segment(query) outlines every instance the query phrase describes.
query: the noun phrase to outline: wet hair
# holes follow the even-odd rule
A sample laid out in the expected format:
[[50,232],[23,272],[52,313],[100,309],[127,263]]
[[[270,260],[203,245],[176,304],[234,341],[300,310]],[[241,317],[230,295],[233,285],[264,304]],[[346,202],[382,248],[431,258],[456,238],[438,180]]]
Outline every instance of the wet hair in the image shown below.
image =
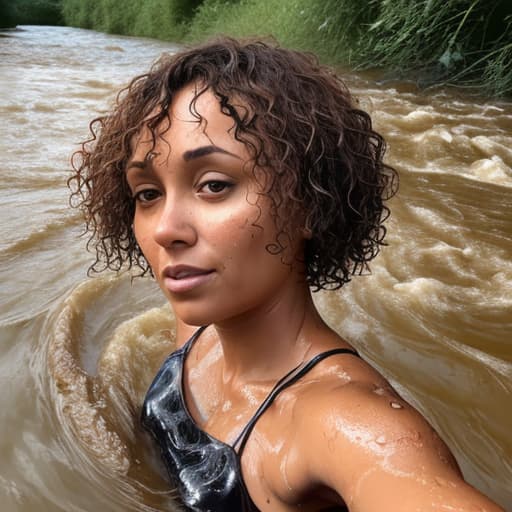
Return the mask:
[[308,283],[314,290],[340,287],[354,275],[368,271],[368,264],[378,253],[386,233],[383,223],[390,213],[384,203],[397,189],[397,171],[384,163],[385,141],[373,130],[370,116],[359,108],[342,80],[330,69],[319,64],[313,55],[279,47],[272,42],[246,41],[222,38],[170,55],[163,55],[146,74],[136,77],[118,96],[112,112],[90,122],[91,136],[72,157],[73,175],[69,181],[72,205],[82,208],[85,214],[86,230],[90,235],[88,247],[96,251],[96,260],[90,271],[139,267],[142,275],[151,271],[136,241],[132,227],[135,205],[125,177],[125,169],[132,152],[132,139],[145,125],[151,130],[154,148],[163,121],[170,126],[169,109],[176,92],[192,82],[198,85],[189,110],[201,120],[195,108],[195,100],[209,89],[217,98],[222,112],[233,118],[233,137],[245,144],[250,154],[254,176],[264,185],[264,194],[269,197],[277,229],[276,239],[266,249],[278,255],[284,251],[292,235],[292,219],[300,218],[303,226],[312,236],[305,241],[305,265]]

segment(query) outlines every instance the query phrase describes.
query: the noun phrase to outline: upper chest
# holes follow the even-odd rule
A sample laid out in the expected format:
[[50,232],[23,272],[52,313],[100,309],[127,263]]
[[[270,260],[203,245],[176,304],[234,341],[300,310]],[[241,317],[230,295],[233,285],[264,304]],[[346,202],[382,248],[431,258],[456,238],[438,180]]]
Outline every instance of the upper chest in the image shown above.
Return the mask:
[[[307,405],[325,383],[313,373],[278,394],[269,407],[260,415],[256,412],[268,397],[274,382],[243,386],[228,394],[211,376],[196,381],[188,390],[187,403],[192,415],[196,418],[199,426],[213,437],[239,449],[240,445],[235,443],[241,433],[245,442],[240,460],[243,479],[252,498],[261,510],[283,511],[302,510],[319,510],[318,501],[323,502],[313,482],[307,452],[308,445],[322,439],[322,433],[307,432],[308,409]],[[252,429],[244,433],[244,429],[254,421]],[[215,364],[209,369],[215,371]]]

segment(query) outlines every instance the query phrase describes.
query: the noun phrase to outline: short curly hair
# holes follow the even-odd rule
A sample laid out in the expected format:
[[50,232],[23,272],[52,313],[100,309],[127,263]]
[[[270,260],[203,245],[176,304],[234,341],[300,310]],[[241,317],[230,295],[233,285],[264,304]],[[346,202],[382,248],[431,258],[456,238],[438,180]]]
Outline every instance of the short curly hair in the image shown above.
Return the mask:
[[128,87],[119,93],[113,111],[92,121],[90,125],[91,136],[72,157],[73,174],[69,180],[72,206],[83,208],[89,237],[88,247],[96,251],[96,260],[89,270],[96,272],[108,268],[116,271],[137,266],[143,275],[151,270],[135,239],[132,227],[135,205],[126,181],[125,169],[132,152],[131,141],[144,125],[150,128],[154,145],[162,120],[170,123],[169,108],[177,92],[190,83],[200,84],[190,108],[191,112],[198,97],[208,89],[217,97],[221,111],[234,120],[234,137],[245,144],[252,158],[252,171],[259,180],[264,177],[278,231],[275,242],[266,247],[271,253],[284,251],[291,224],[290,212],[299,212],[312,236],[306,241],[304,258],[308,283],[314,290],[339,288],[353,276],[368,270],[368,264],[378,253],[386,232],[383,223],[390,213],[384,202],[395,193],[398,181],[396,171],[384,163],[385,140],[373,130],[370,116],[358,108],[344,83],[333,70],[319,64],[315,56],[280,47],[272,42],[235,40],[230,38],[222,38],[170,55],[163,55],[146,74],[134,78]]

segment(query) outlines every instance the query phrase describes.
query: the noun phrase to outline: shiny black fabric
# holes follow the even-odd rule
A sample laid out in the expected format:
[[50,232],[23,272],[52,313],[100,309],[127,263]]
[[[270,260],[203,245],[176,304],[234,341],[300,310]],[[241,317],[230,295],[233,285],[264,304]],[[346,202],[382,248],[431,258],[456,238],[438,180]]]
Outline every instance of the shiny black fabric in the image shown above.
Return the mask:
[[184,398],[182,384],[184,359],[192,343],[200,334],[200,330],[180,349],[171,354],[163,364],[147,393],[142,410],[142,425],[152,436],[160,447],[161,454],[169,475],[187,509],[196,512],[258,512],[249,495],[242,479],[240,464],[238,456],[232,447],[212,437],[198,427],[188,412]]
[[[343,349],[335,349],[318,355],[309,362],[294,369],[280,380],[243,430],[233,446],[239,446],[238,453],[229,445],[214,438],[199,428],[188,411],[183,394],[183,370],[185,358],[193,343],[205,327],[199,329],[183,347],[170,355],[163,364],[146,394],[142,410],[141,421],[143,426],[151,435],[158,445],[170,478],[188,511],[199,512],[259,512],[248,492],[242,477],[240,462],[240,457],[246,442],[258,419],[271,404],[280,392],[295,382],[321,360],[337,353],[351,353],[357,355],[354,351]],[[338,508],[333,510],[343,511],[347,508]]]

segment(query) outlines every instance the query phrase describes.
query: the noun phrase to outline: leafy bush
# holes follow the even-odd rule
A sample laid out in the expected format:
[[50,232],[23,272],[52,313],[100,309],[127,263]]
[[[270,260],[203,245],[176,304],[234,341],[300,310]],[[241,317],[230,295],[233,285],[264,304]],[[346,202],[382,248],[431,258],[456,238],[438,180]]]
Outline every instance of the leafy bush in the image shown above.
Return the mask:
[[23,24],[28,25],[32,24],[41,25],[59,25],[63,23],[61,12],[60,0],[0,0],[0,26],[7,27],[12,27]]
[[177,41],[198,41],[221,33],[236,36],[273,36],[285,46],[314,51],[326,62],[360,68],[382,68],[398,77],[414,78],[426,85],[435,83],[456,84],[474,87],[489,94],[512,95],[512,2],[508,0],[361,0],[144,0],[62,0],[62,11],[66,24],[116,33],[144,36]]
[[76,26],[84,28],[93,28],[100,31],[129,35],[151,37],[167,40],[182,40],[188,28],[188,24],[201,0],[147,0],[143,2],[136,0],[125,0],[121,2],[117,0],[62,0],[62,11],[64,19],[67,25]]

